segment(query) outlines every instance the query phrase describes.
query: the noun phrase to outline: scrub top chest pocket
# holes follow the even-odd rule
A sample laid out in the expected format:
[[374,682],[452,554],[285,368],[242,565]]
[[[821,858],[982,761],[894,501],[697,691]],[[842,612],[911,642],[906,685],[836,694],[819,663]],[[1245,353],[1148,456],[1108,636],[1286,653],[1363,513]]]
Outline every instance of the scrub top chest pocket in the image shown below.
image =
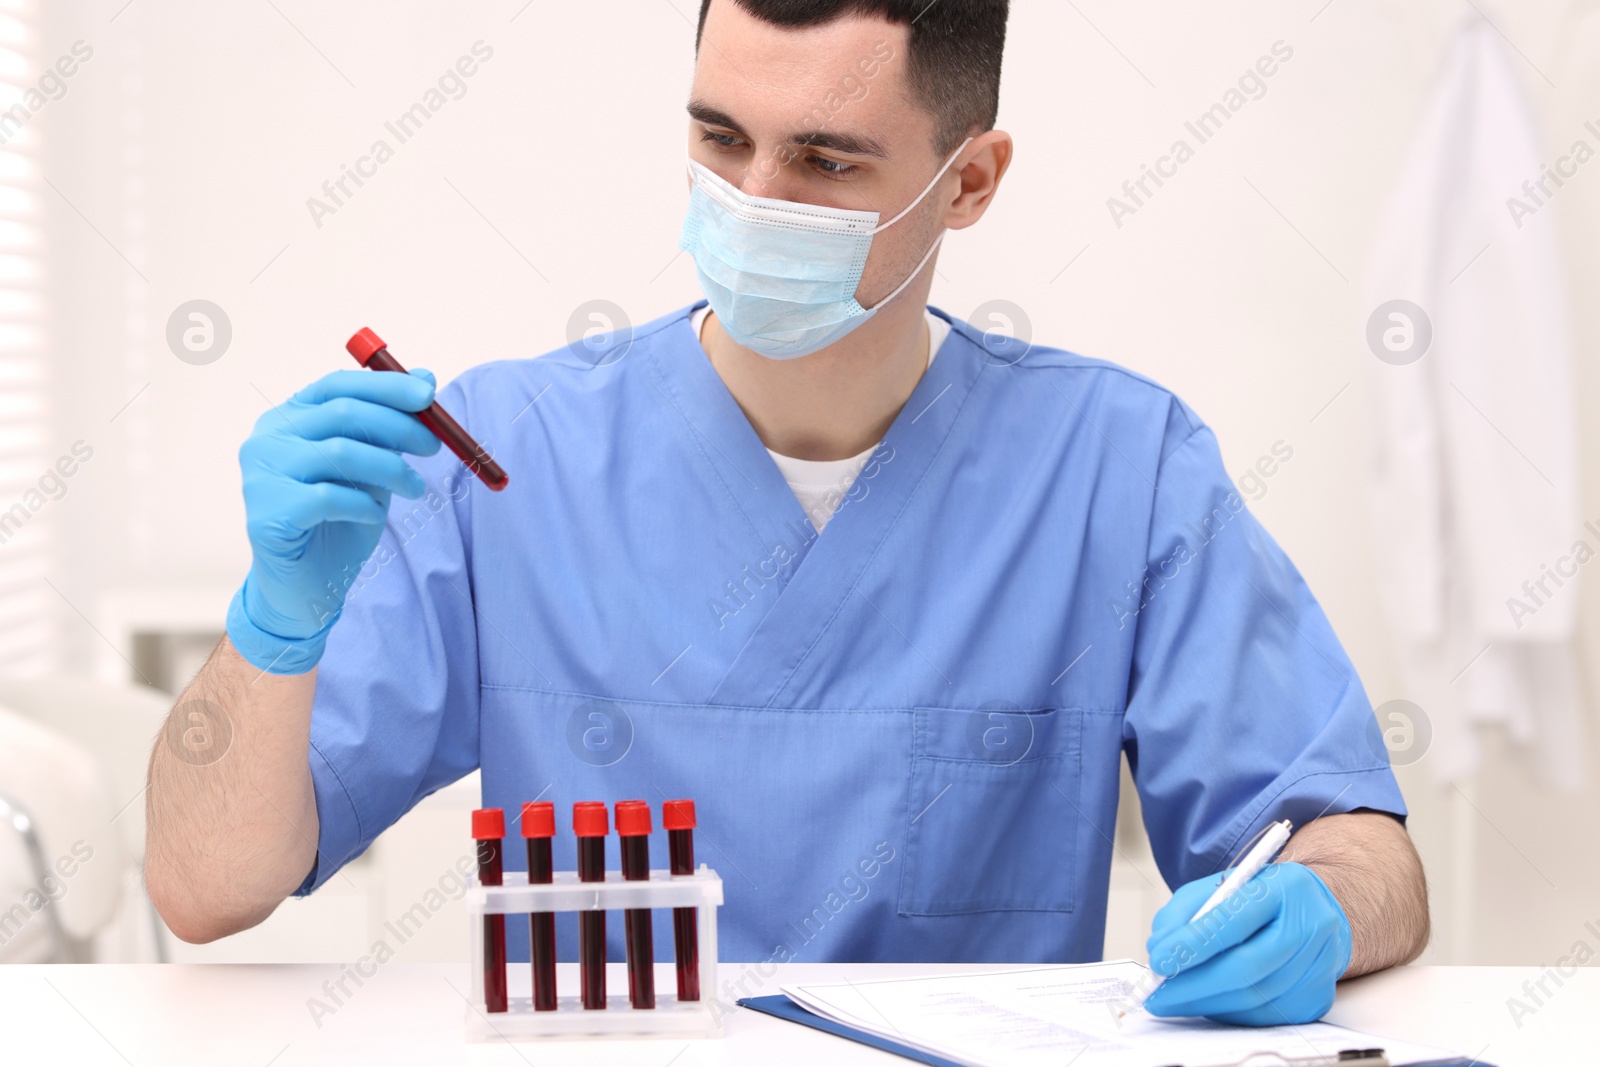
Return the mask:
[[999,703],[977,709],[918,709],[915,713],[905,861],[901,881],[898,912],[906,916],[945,916],[1004,911],[1072,912],[1078,875],[1076,862],[1082,723],[1079,709],[1022,710]]

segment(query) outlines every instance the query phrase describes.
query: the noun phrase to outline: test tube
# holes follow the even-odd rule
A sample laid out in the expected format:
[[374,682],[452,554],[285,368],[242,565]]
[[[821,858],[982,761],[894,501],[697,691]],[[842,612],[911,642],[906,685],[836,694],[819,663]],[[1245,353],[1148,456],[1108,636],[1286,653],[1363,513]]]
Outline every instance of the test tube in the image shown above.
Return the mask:
[[[498,492],[506,487],[508,480],[506,473],[442,406],[436,402],[414,415],[448,447],[490,489]],[[388,352],[385,342],[369,328],[362,327],[346,344],[347,351],[365,368],[380,371],[406,373],[406,369]]]
[[[691,907],[674,908],[673,917],[678,1001],[683,1002],[700,1000],[698,955],[697,910]],[[694,801],[689,799],[665,801],[663,805],[663,825],[668,830],[671,874],[675,876],[693,875],[695,869],[693,836],[696,820]]]
[[[553,1011],[557,1009],[555,916],[551,912],[530,913],[530,954],[533,984],[533,1006],[535,1011]],[[554,804],[548,801],[536,801],[523,804],[521,823],[527,851],[529,884],[550,884],[553,880],[552,839],[555,832]]]
[[[625,910],[625,935],[631,1007],[635,1009],[652,1009],[656,1006],[653,976],[653,927],[651,910],[646,907]],[[620,841],[621,866],[624,879],[628,881],[648,881],[650,874],[648,847],[651,830],[651,813],[647,802],[640,800],[616,802],[616,826]]]
[[[592,1010],[605,1009],[607,1004],[605,965],[606,961],[606,916],[604,910],[583,910],[579,914],[581,998],[583,1008]],[[574,804],[573,822],[577,845],[578,876],[581,882],[603,882],[605,878],[604,842],[610,828],[607,807],[603,802],[578,802]]]
[[[487,1012],[507,1012],[507,998],[505,919],[503,914],[484,915],[484,937],[483,954],[485,1007]],[[472,814],[472,835],[476,842],[479,884],[483,886],[499,886],[503,884],[502,842],[504,837],[504,816],[502,808],[476,809]]]

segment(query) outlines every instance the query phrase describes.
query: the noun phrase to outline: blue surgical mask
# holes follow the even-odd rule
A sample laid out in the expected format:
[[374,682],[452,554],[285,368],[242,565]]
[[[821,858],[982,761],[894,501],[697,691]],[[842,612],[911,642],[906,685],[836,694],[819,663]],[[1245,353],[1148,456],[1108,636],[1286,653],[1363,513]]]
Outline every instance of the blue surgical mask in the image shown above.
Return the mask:
[[942,232],[912,274],[891,294],[869,310],[856,301],[856,293],[874,236],[900,221],[928,196],[971,139],[953,154],[921,195],[898,215],[881,225],[879,212],[853,211],[747,195],[697,162],[689,161],[692,186],[690,205],[679,246],[694,257],[703,290],[723,330],[739,344],[771,359],[792,359],[812,354],[840,340],[901,294],[921,272],[942,242]]

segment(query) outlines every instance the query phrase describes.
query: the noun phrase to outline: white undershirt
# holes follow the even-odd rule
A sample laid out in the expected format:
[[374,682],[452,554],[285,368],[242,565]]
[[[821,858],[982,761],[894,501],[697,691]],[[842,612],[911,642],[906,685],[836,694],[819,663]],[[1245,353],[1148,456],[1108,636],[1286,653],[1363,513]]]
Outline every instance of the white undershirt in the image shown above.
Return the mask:
[[[782,455],[768,449],[769,454],[818,532],[824,529],[849,492],[854,482],[877,448],[876,444],[855,457],[832,461],[810,461]],[[930,312],[926,312],[929,340],[929,366],[950,332],[949,324]],[[710,310],[709,305],[692,314],[690,323],[698,339]]]

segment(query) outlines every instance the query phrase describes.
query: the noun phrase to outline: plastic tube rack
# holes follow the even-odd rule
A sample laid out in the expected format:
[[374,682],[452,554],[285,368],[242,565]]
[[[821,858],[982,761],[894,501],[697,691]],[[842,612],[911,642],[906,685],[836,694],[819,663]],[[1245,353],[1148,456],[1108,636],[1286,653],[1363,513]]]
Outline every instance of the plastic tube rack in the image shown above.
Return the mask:
[[[556,871],[550,884],[528,885],[526,872],[506,870],[502,886],[472,885],[465,897],[471,935],[472,992],[466,1015],[468,1040],[476,1042],[611,1035],[659,1035],[689,1037],[722,1037],[721,1012],[716,1002],[717,910],[723,903],[723,884],[718,874],[702,863],[692,875],[673,875],[667,870],[651,870],[649,880],[625,881],[619,870],[606,870],[605,882],[579,882],[576,871]],[[506,1012],[484,1012],[484,916],[505,913],[509,924],[530,914],[545,912],[620,911],[633,908],[667,909],[691,907],[699,909],[698,934],[699,986],[704,1000],[679,1002],[669,985],[658,991],[655,1009],[633,1010],[624,985],[618,994],[608,990],[606,1009],[584,1010],[574,984],[573,995],[560,995],[555,1011],[533,1011],[531,996],[511,996]],[[510,963],[509,968],[529,968],[529,963]]]

